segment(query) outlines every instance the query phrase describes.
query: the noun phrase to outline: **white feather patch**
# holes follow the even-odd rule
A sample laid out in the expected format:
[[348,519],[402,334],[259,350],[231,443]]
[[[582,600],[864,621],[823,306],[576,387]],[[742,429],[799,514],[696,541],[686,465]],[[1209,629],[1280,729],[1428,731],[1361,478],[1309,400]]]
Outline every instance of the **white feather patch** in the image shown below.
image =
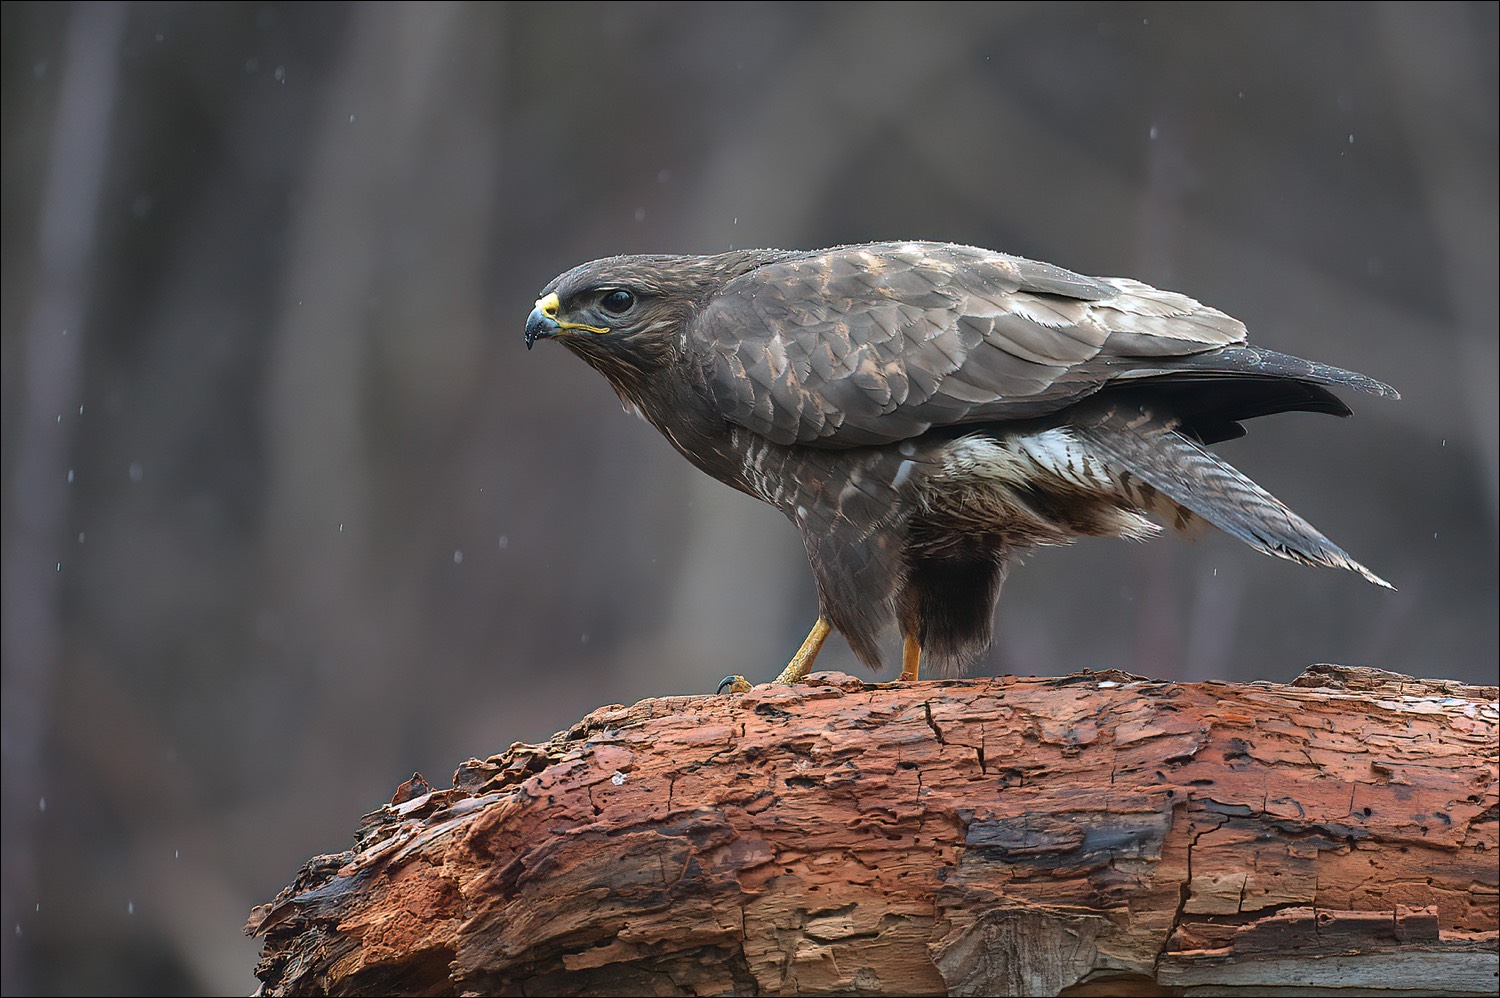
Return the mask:
[[1082,488],[1112,491],[1117,485],[1096,455],[1064,428],[1056,428],[1036,433],[1009,437],[1002,442],[987,436],[977,435],[961,438],[949,447],[945,455],[945,470],[949,475],[991,478],[1018,484],[1034,482],[1037,478],[1051,476]]

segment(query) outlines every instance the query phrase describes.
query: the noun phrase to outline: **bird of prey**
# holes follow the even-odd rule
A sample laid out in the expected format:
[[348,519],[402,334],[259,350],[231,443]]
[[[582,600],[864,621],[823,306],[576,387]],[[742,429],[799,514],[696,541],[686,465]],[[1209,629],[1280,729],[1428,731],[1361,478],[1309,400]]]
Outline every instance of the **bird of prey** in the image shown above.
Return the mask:
[[1032,549],[1098,534],[1144,540],[1165,525],[1184,530],[1206,521],[1263,553],[1300,563],[1353,570],[1377,585],[1389,586],[1269,493],[1205,447],[1243,434],[1242,420],[1288,410],[1350,415],[1332,387],[1397,398],[1396,390],[1364,375],[1248,345],[1243,323],[1192,298],[1129,279],[1085,276],[1042,262],[968,246],[928,242],[883,242],[809,251],[747,249],[706,256],[617,256],[582,264],[547,283],[525,323],[525,343],[554,337],[606,378],[625,405],[651,423],[699,470],[784,512],[801,535],[816,583],[820,610],[809,636],[776,681],[790,684],[805,677],[831,628],[839,630],[865,665],[881,668],[880,636],[894,622],[903,636],[902,680],[916,680],[923,659],[946,675],[960,670],[990,645],[999,590],[1009,566]]

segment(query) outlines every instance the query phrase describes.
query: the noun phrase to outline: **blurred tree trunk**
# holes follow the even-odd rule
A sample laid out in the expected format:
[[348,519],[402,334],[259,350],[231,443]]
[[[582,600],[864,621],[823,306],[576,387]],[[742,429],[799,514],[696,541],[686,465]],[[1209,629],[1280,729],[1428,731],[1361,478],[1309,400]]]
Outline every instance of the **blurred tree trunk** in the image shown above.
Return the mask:
[[679,697],[599,709],[551,740],[462,765],[450,790],[435,791],[416,778],[363,823],[353,850],[312,860],[275,902],[256,909],[248,929],[266,940],[258,972],[266,993],[580,994],[1172,994],[1493,993],[1497,975],[1497,690],[1320,665],[1290,685],[1150,682],[1119,673],[874,687],[837,675],[797,688],[762,686],[741,697]]
[[[23,348],[5,358],[18,360],[19,377],[4,377],[7,397],[3,548],[0,558],[0,652],[4,741],[3,890],[0,894],[0,924],[16,927],[4,934],[0,987],[10,995],[36,986],[27,968],[18,918],[40,898],[38,815],[45,810],[48,762],[44,744],[53,709],[54,672],[63,642],[59,593],[64,565],[72,572],[77,545],[65,540],[71,510],[75,427],[84,409],[80,390],[83,340],[94,333],[86,323],[96,280],[96,240],[126,13],[122,3],[79,6],[67,16],[63,65],[53,118],[36,130],[51,135],[41,186],[33,267],[22,290],[14,290],[7,275],[6,295],[27,296]],[[10,394],[21,395],[11,435]]]

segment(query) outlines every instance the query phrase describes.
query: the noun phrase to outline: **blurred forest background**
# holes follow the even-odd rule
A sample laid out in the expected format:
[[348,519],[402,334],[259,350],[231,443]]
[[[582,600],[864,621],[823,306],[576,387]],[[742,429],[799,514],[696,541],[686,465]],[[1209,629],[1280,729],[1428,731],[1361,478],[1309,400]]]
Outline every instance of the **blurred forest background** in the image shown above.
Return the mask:
[[[968,242],[1188,293],[1247,321],[1255,343],[1363,371],[1399,387],[1403,402],[1356,397],[1353,421],[1299,414],[1264,419],[1221,451],[1401,590],[1270,560],[1218,535],[1139,546],[1097,541],[1039,554],[1009,578],[987,673],[1052,674],[1111,666],[1166,679],[1284,680],[1320,660],[1494,683],[1497,659],[1497,9],[1496,4],[713,4],[3,4],[4,993],[247,994],[258,946],[240,935],[250,905],[270,899],[310,855],[347,848],[358,820],[416,769],[443,785],[457,763],[562,729],[597,704],[711,690],[729,671],[768,681],[786,662],[816,613],[812,584],[794,531],[778,514],[703,477],[619,405],[601,378],[551,343],[527,354],[520,333],[538,289],[557,272],[603,254],[919,238]],[[838,639],[819,665],[860,671]]]

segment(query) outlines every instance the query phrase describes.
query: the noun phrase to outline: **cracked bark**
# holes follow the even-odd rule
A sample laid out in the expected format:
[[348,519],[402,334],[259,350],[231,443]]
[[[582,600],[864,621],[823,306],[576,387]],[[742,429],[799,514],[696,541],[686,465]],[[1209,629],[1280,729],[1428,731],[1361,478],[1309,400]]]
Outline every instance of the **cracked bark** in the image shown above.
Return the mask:
[[409,780],[392,804],[366,817],[351,851],[313,859],[275,901],[256,909],[247,928],[265,940],[258,972],[265,993],[570,994],[1495,994],[1497,979],[1497,689],[1318,665],[1292,684],[1163,683],[1113,673],[876,687],[829,674],[795,688],[759,687],[741,697],[676,697],[600,709],[549,741],[463,764],[447,791]]

